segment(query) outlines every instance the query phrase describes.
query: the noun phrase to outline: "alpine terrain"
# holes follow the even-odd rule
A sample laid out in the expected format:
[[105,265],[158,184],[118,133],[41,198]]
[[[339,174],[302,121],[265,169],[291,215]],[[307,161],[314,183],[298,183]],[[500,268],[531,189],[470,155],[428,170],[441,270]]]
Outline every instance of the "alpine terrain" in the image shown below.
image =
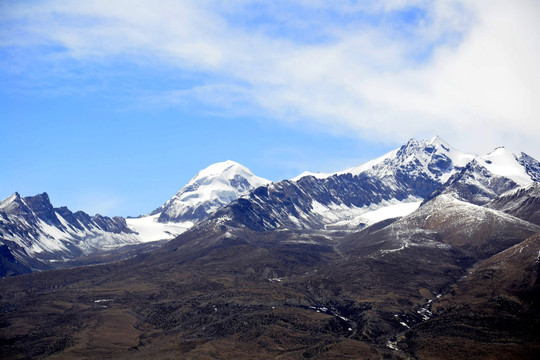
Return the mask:
[[145,241],[166,239],[170,239],[213,214],[219,209],[230,202],[248,193],[259,186],[269,184],[270,181],[256,176],[247,168],[233,161],[227,161],[214,164],[202,170],[171,198],[164,204],[147,215],[126,220],[130,227],[141,234]]
[[[460,152],[438,137],[420,141],[413,139],[397,149],[363,165],[333,174],[304,173],[294,179],[273,182],[257,177],[246,168],[231,161],[211,165],[196,176],[161,207],[139,218],[106,218],[52,207],[46,194],[22,198],[16,193],[0,204],[0,251],[4,279],[0,279],[0,354],[7,359],[31,358],[200,359],[536,359],[540,350],[540,162],[522,152],[518,157],[502,147],[482,156]],[[66,268],[9,276],[53,267],[62,262]]]
[[108,218],[98,214],[92,217],[81,211],[73,213],[65,207],[54,208],[47,193],[22,198],[16,193],[0,202],[0,259],[2,263],[0,270],[2,276],[90,263],[109,262],[154,247],[149,242],[172,239],[231,201],[259,186],[270,182],[252,174],[250,170],[232,160],[212,165],[201,171],[171,199],[158,209],[146,216],[125,219],[121,217]]

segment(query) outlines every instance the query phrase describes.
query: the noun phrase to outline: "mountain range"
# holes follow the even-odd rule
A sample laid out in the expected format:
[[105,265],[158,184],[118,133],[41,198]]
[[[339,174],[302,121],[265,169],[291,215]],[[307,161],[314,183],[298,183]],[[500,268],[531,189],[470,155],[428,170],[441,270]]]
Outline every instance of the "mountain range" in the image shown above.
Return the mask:
[[379,358],[402,359],[469,358],[534,359],[540,349],[540,162],[523,153],[517,156],[502,147],[482,156],[462,153],[438,137],[427,140],[411,140],[397,149],[363,165],[333,174],[304,173],[294,179],[273,182],[257,177],[242,165],[229,161],[212,165],[198,174],[161,207],[137,218],[110,218],[52,207],[46,194],[22,198],[16,193],[0,203],[0,258],[2,262],[0,337],[0,352],[7,358],[172,358]]
[[0,245],[2,249],[0,275],[4,276],[19,273],[28,273],[35,270],[44,270],[67,266],[71,261],[94,255],[94,260],[99,262],[95,255],[113,250],[117,252],[128,245],[132,247],[150,242],[171,239],[210,215],[221,207],[258,186],[269,183],[269,181],[255,176],[245,167],[231,160],[209,166],[202,170],[184,187],[161,207],[144,216],[125,219],[121,217],[90,216],[82,211],[72,212],[65,207],[54,208],[47,193],[23,198],[17,192],[0,202]]

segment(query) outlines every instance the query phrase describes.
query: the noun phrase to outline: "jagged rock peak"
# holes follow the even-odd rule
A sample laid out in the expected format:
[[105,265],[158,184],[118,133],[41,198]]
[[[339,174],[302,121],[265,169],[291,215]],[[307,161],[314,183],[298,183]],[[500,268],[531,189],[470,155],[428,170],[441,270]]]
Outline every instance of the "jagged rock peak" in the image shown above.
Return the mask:
[[530,176],[533,181],[540,181],[540,162],[534,158],[523,152],[520,153],[522,154],[518,157],[518,161],[525,169],[526,173]]
[[23,199],[32,207],[41,207],[52,208],[52,205],[49,196],[46,192],[32,196],[28,196]]
[[0,202],[0,210],[8,212],[11,210],[15,203],[20,203],[21,201],[20,193],[16,192],[1,201]]
[[7,202],[11,202],[15,200],[16,199],[20,199],[20,194],[17,192],[16,192],[11,195],[7,197],[0,202],[0,204],[3,204]]
[[419,140],[413,138],[399,148],[389,152],[382,156],[373,160],[367,162],[359,166],[335,173],[315,173],[305,172],[291,180],[296,181],[306,176],[313,176],[317,178],[327,178],[334,175],[352,174],[353,176],[357,176],[363,173],[379,176],[394,176],[396,171],[400,169],[404,171],[417,171],[422,170],[434,177],[443,181],[447,180],[457,169],[465,166],[476,156],[472,154],[463,153],[457,150],[437,135],[429,139]]
[[26,198],[22,198],[18,192],[16,192],[0,202],[0,210],[8,214],[30,215],[32,212],[32,210],[26,201]]
[[410,173],[424,174],[425,177],[431,178],[441,182],[445,181],[459,169],[463,167],[473,159],[476,155],[463,153],[455,149],[437,135],[433,138],[419,141],[415,139],[411,139],[404,145],[386,154],[379,158],[366,163],[358,167],[350,169],[344,172],[356,175],[363,173],[373,176],[386,177],[394,177],[399,173]]

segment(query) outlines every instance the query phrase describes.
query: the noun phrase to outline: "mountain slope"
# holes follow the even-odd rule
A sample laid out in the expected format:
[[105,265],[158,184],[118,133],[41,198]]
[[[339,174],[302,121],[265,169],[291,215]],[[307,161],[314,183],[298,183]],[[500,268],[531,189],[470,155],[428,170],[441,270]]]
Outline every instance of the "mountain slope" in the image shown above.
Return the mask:
[[492,359],[535,359],[540,351],[540,270],[538,253],[540,253],[540,232],[525,240],[475,265],[466,276],[454,285],[451,292],[440,298],[432,307],[434,315],[432,319],[410,330],[401,338],[400,347],[409,351],[415,358],[437,358],[440,354],[440,348],[445,347],[445,357],[456,359],[470,359],[473,354],[475,358]]
[[408,248],[427,248],[431,247],[459,251],[459,256],[468,261],[476,261],[487,258],[516,244],[540,230],[539,226],[499,211],[464,202],[448,195],[441,195],[422,205],[419,209],[383,228],[375,231],[368,229],[364,232],[352,235],[342,241],[340,246],[345,250],[354,250],[362,253],[378,251],[382,254],[403,251]]
[[486,205],[488,207],[502,211],[527,221],[540,225],[540,182],[537,181],[528,186],[517,188],[503,194]]

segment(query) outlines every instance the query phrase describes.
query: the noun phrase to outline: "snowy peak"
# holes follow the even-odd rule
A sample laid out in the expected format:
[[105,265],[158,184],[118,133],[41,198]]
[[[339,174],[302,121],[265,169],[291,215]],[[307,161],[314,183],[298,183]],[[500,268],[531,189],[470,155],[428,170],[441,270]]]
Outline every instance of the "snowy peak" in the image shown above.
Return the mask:
[[504,147],[499,147],[487,155],[477,158],[478,163],[490,171],[492,174],[509,178],[519,185],[524,186],[531,184],[533,180],[527,172],[525,167],[519,162],[516,156]]
[[419,141],[415,139],[411,139],[404,145],[380,157],[355,167],[339,172],[331,174],[313,173],[303,173],[292,180],[296,181],[305,176],[314,176],[317,178],[327,178],[334,175],[339,175],[350,174],[357,177],[361,174],[380,177],[395,177],[398,173],[402,172],[422,174],[437,181],[444,182],[459,169],[467,165],[476,155],[470,154],[462,153],[451,146],[439,136],[434,136],[433,138]]
[[519,187],[527,186],[540,179],[540,162],[525,154],[521,154],[519,158],[504,147],[499,147],[486,155],[477,157],[470,161],[464,169],[453,176],[443,186],[429,197],[432,198],[441,194],[449,194],[460,200],[479,205],[483,205],[487,203],[506,192]]
[[158,221],[163,223],[170,222],[181,222],[190,221],[197,222],[216,212],[220,208],[241,196],[258,187],[270,183],[270,181],[256,176],[247,168],[233,161],[229,160],[211,165],[202,170],[168,201],[161,207],[152,212],[150,215],[154,215],[159,214]]
[[211,165],[204,169],[200,170],[194,178],[190,182],[203,178],[213,177],[214,176],[233,177],[238,174],[241,174],[249,176],[255,176],[249,169],[238,163],[234,161],[230,160],[226,160],[226,161],[215,163]]
[[[374,177],[385,178],[399,181],[403,176],[427,179],[441,183],[447,181],[450,177],[474,158],[474,155],[462,153],[451,146],[439,137],[436,136],[428,140],[419,141],[415,139],[411,139],[403,146],[387,154],[380,158],[370,162],[350,171],[354,175],[362,173]],[[398,182],[394,186],[399,186]]]
[[206,186],[211,184],[216,185],[219,183],[229,185],[238,191],[245,192],[252,188],[255,188],[269,183],[268,180],[255,176],[249,169],[236,162],[229,160],[213,164],[202,170],[186,185],[186,187],[193,186]]
[[26,206],[23,202],[18,192],[15,192],[14,194],[6,198],[0,202],[0,211],[4,211],[5,213],[14,214],[21,212],[22,209],[27,208]]
[[483,168],[482,172],[488,174],[509,179],[519,186],[526,186],[535,181],[540,181],[540,162],[528,155],[523,153],[518,157],[502,146],[497,148],[489,154],[482,156],[460,152],[438,136],[434,136],[433,138],[419,141],[415,139],[411,139],[404,145],[378,158],[356,167],[343,171],[331,174],[313,173],[305,172],[292,180],[296,181],[306,176],[313,176],[319,179],[329,178],[334,175],[350,174],[357,177],[362,174],[366,176],[390,179],[401,178],[403,174],[418,176],[431,179],[443,184],[460,171],[466,168],[473,169]]
[[44,193],[33,196],[25,197],[24,201],[35,215],[40,219],[51,225],[61,226],[61,224],[55,213],[55,210],[53,206],[47,193]]
[[30,220],[35,217],[42,220],[48,224],[60,225],[49,197],[47,193],[38,194],[38,195],[21,198],[17,192],[0,202],[0,210],[7,214],[21,216],[28,220]]
[[405,145],[400,148],[392,162],[400,166],[409,164],[420,165],[434,174],[451,171],[455,167],[464,167],[468,162],[474,158],[474,155],[462,153],[451,146],[446,142],[437,136],[431,139],[419,141],[412,139]]

